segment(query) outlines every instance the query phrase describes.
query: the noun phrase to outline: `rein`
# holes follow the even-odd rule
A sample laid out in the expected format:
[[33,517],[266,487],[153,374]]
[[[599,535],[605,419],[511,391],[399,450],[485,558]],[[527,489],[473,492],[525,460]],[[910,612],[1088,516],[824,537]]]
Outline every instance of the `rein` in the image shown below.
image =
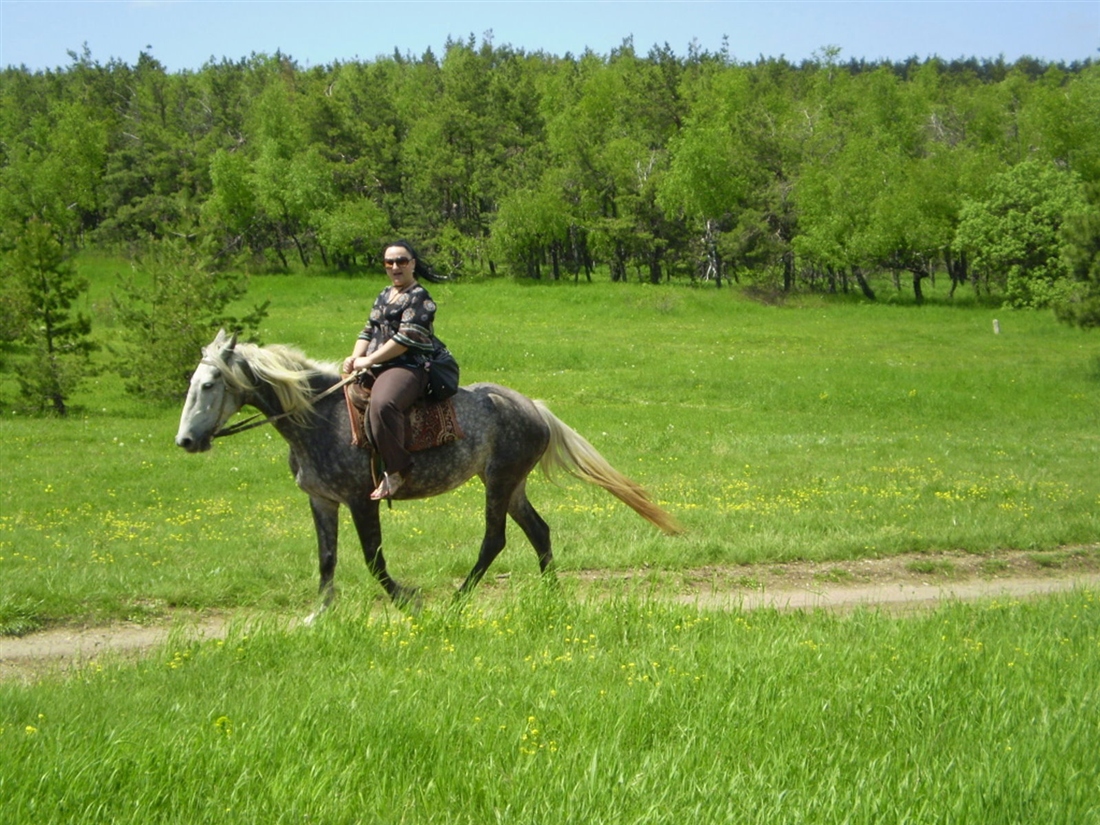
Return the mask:
[[[234,435],[268,424],[289,416],[291,412],[285,412],[260,419],[263,413],[257,414],[228,426],[219,429],[210,437],[215,438]],[[336,392],[359,377],[362,371],[358,371],[351,374],[336,384],[330,387],[311,400],[311,405]]]

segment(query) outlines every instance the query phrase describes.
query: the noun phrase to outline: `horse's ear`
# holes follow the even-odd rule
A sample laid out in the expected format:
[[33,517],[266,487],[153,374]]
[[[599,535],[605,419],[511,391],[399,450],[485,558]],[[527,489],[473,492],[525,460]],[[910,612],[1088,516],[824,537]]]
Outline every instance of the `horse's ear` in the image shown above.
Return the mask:
[[211,349],[219,351],[233,351],[237,342],[237,334],[235,331],[231,336],[227,336],[224,328],[220,328],[211,345]]

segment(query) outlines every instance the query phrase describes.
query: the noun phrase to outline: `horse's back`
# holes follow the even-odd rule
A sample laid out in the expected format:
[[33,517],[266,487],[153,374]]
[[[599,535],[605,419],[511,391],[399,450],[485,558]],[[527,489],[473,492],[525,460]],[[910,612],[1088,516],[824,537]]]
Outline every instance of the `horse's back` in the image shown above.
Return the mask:
[[493,478],[512,478],[518,483],[538,463],[549,443],[549,429],[543,421],[533,401],[512,389],[497,384],[479,383],[461,387],[452,398],[461,438],[442,446],[414,453],[412,471],[395,498],[423,498],[451,490],[474,476],[480,476],[487,482]]
[[534,461],[543,454],[549,441],[549,430],[533,401],[518,391],[502,385],[484,382],[461,387],[455,399],[458,422],[465,432],[477,434],[493,444],[494,451],[499,454],[534,456]]

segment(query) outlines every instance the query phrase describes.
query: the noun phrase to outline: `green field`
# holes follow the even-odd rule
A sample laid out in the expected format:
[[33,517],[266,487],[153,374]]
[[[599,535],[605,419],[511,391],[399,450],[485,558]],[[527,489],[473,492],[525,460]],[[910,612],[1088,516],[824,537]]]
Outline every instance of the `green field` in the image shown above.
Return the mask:
[[[735,291],[609,284],[536,286],[497,281],[436,286],[438,332],[462,360],[464,381],[496,381],[548,402],[556,414],[587,437],[615,466],[641,482],[689,529],[685,537],[665,538],[601,490],[574,483],[559,487],[533,475],[530,497],[551,525],[561,570],[663,568],[801,559],[826,560],[945,550],[985,553],[1014,548],[1039,550],[1096,541],[1100,534],[1100,385],[1096,337],[1058,324],[1047,314],[940,305],[913,306],[814,301],[783,308],[752,303]],[[107,372],[75,397],[68,421],[3,412],[0,624],[15,628],[80,618],[140,617],[174,607],[308,607],[316,590],[315,550],[307,501],[289,478],[284,444],[269,427],[217,442],[210,454],[187,455],[173,445],[179,408],[151,406],[123,395],[117,377]],[[469,572],[480,540],[482,493],[477,481],[446,497],[396,506],[383,520],[391,572],[435,595]],[[273,300],[264,341],[296,344],[318,359],[337,360],[348,352],[381,279],[287,275],[254,278],[252,295]],[[367,602],[382,593],[368,578],[347,520],[337,581],[346,598]],[[537,561],[518,530],[491,572],[535,575]]]
[[[850,615],[717,612],[672,603],[628,583],[588,597],[577,584],[578,571],[687,570],[710,564],[848,559],[952,549],[981,554],[1093,544],[1100,536],[1100,341],[1042,315],[931,300],[923,307],[808,298],[786,306],[765,306],[732,291],[628,285],[529,285],[500,281],[436,286],[439,334],[462,361],[465,381],[497,381],[544,400],[619,468],[647,486],[688,532],[665,538],[601,490],[533,478],[530,498],[551,525],[564,586],[560,593],[541,587],[535,556],[518,531],[491,571],[511,578],[476,592],[465,612],[450,610],[450,590],[472,565],[481,534],[481,489],[476,481],[447,496],[382,511],[392,574],[425,590],[425,611],[411,618],[384,607],[345,521],[337,609],[313,627],[292,626],[314,603],[318,575],[307,499],[294,486],[278,434],[262,429],[218,442],[209,454],[187,455],[173,445],[179,410],[137,403],[106,373],[75,397],[68,421],[13,413],[14,386],[1,382],[0,623],[8,634],[59,623],[158,619],[181,607],[248,615],[224,641],[191,642],[181,634],[156,655],[136,662],[106,658],[26,684],[0,683],[0,818],[5,822],[682,822],[1100,822],[1100,596],[1087,590],[1030,602],[957,604],[904,620],[867,610]],[[347,353],[381,279],[286,275],[253,278],[253,297],[273,299],[263,337],[332,361]],[[97,335],[110,339],[110,316],[102,311]],[[105,307],[102,284],[90,306]]]
[[30,688],[0,682],[0,805],[6,822],[272,822],[563,822],[730,823],[823,822],[1094,823],[1099,821],[1100,596],[1086,591],[1032,603],[958,604],[902,621],[868,611],[841,618],[821,614],[709,613],[625,595],[586,605],[530,585],[458,612],[428,610],[417,619],[369,615],[341,607],[316,627],[291,629],[272,621],[233,633],[223,642],[175,642],[141,663],[92,662],[67,679],[47,679]]

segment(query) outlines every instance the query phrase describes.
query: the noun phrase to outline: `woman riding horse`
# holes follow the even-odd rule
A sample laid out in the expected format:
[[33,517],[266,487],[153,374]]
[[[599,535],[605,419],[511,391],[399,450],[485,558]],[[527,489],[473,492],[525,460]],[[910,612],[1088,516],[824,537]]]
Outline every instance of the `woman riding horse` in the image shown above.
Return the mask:
[[371,391],[369,421],[373,437],[386,469],[380,484],[370,495],[373,500],[390,499],[399,489],[413,460],[405,445],[405,412],[424,396],[428,378],[425,366],[432,353],[442,346],[434,334],[434,320],[436,305],[427,291],[418,283],[418,276],[434,282],[442,281],[420,257],[408,241],[400,240],[389,245],[384,252],[384,263],[391,282],[376,298],[367,323],[360,333],[350,356],[343,361],[344,374],[370,369]]
[[[309,495],[317,539],[322,609],[333,601],[340,505],[349,508],[368,567],[395,603],[414,603],[417,590],[399,584],[390,575],[383,555],[379,502],[368,497],[372,485],[371,452],[353,445],[351,427],[344,399],[332,391],[342,385],[335,366],[313,361],[291,347],[242,344],[222,331],[206,349],[193,375],[175,443],[193,454],[210,449],[212,439],[270,423],[288,443],[290,468],[299,487]],[[613,468],[589,442],[557,418],[546,406],[502,385],[483,383],[461,387],[452,399],[462,438],[419,453],[416,464],[409,467],[395,499],[410,500],[443,494],[477,475],[485,485],[485,528],[477,560],[458,592],[468,594],[506,544],[505,523],[509,516],[522,530],[536,551],[542,572],[553,571],[550,529],[525,494],[527,476],[535,466],[562,470],[606,490],[664,532],[679,533],[677,521],[650,499],[642,487]],[[244,405],[255,407],[265,418],[257,424],[225,425]]]

